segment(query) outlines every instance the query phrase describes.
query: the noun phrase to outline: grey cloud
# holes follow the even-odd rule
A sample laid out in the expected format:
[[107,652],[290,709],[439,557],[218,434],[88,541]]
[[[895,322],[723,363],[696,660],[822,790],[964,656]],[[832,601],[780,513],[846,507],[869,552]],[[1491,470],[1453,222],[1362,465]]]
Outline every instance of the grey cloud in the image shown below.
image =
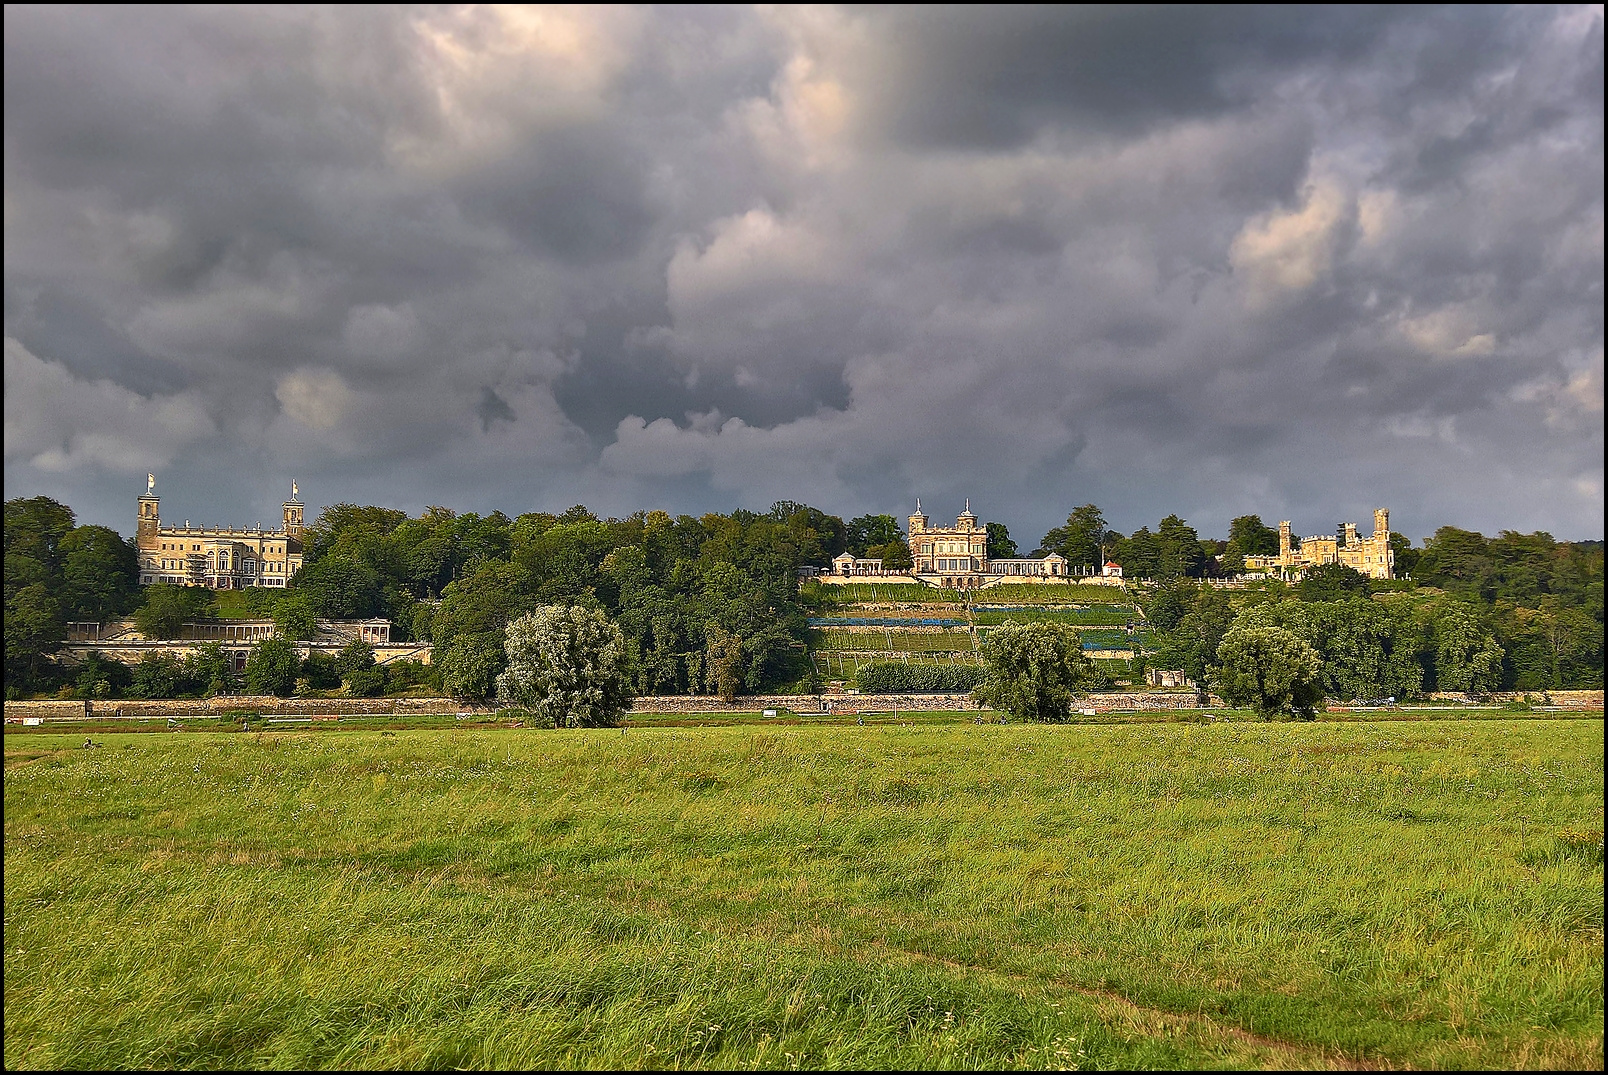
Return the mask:
[[475,410],[481,422],[482,430],[488,432],[495,421],[513,422],[517,420],[517,416],[511,407],[497,393],[491,386],[482,387],[481,399]]
[[1105,9],[1070,6],[884,8],[867,17],[873,41],[859,75],[867,84],[886,78],[892,84],[879,103],[878,119],[897,136],[919,146],[950,146],[997,150],[1032,141],[1043,127],[1070,125],[1096,135],[1131,135],[1155,124],[1211,116],[1248,103],[1270,75],[1315,57],[1344,58],[1356,55],[1383,33],[1391,17],[1387,8],[1351,7],[1263,9],[1132,5]]
[[86,517],[128,529],[127,497],[92,429],[120,407],[162,409],[170,432],[144,441],[118,423],[120,452],[172,459],[159,478],[188,499],[187,513],[220,521],[272,509],[283,470],[320,498],[483,509],[724,510],[803,498],[846,516],[966,497],[1028,544],[1088,499],[1128,531],[1176,509],[1209,534],[1248,510],[1318,530],[1387,502],[1415,537],[1445,522],[1600,537],[1602,506],[1602,17],[1588,9],[294,9],[6,8],[6,327],[37,396],[71,384],[99,386],[36,409],[13,453],[8,390],[7,493],[58,490]]
[[610,131],[594,128],[571,128],[535,134],[518,152],[475,169],[460,182],[461,203],[470,215],[482,215],[539,252],[570,262],[628,257],[640,250],[657,216],[643,181],[647,162]]

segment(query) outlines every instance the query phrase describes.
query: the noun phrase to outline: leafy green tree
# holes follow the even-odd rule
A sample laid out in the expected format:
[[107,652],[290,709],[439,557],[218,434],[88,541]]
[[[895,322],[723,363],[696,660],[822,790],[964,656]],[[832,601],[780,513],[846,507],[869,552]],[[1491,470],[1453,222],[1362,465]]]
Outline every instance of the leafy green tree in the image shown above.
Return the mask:
[[1146,617],[1153,627],[1162,631],[1172,631],[1193,608],[1195,587],[1184,581],[1176,581],[1170,584],[1158,586],[1146,610]]
[[1157,551],[1157,566],[1155,574],[1163,578],[1200,577],[1204,572],[1205,558],[1197,532],[1178,516],[1173,513],[1160,521],[1156,539]]
[[130,685],[132,678],[129,668],[119,660],[91,653],[76,668],[74,696],[85,699],[117,697]]
[[902,538],[879,546],[873,546],[867,550],[870,557],[882,559],[884,570],[894,571],[909,570],[913,565],[913,559],[908,545]]
[[423,688],[435,691],[441,691],[440,672],[438,666],[414,660],[398,660],[386,664],[388,689],[394,692],[401,692],[416,688]]
[[305,594],[300,591],[290,591],[281,595],[274,607],[272,617],[276,632],[290,639],[301,641],[313,640],[317,633],[317,617]]
[[1169,637],[1179,649],[1179,659],[1174,666],[1183,670],[1187,678],[1197,684],[1206,684],[1217,662],[1217,652],[1222,639],[1233,624],[1234,611],[1227,594],[1215,589],[1203,589],[1196,592],[1191,606]]
[[1314,602],[1340,601],[1353,596],[1366,595],[1369,591],[1368,577],[1348,565],[1337,563],[1321,564],[1309,570],[1295,588],[1301,601]]
[[990,560],[1018,558],[1019,553],[1017,544],[1011,539],[1006,524],[989,521],[986,525],[987,544],[985,553]]
[[1329,694],[1342,699],[1408,698],[1420,693],[1425,672],[1418,658],[1422,642],[1413,621],[1371,600],[1357,598],[1308,605],[1310,632],[1305,638],[1321,656],[1323,689]]
[[337,668],[342,675],[375,666],[375,656],[373,646],[361,639],[354,639],[346,644],[339,653],[336,659]]
[[985,704],[1024,720],[1058,723],[1068,721],[1076,693],[1088,687],[1095,677],[1094,663],[1083,653],[1079,632],[1066,625],[1052,622],[1025,623],[1012,622],[990,629],[982,644],[985,676],[973,693]]
[[244,669],[246,686],[251,693],[287,697],[294,693],[301,664],[301,660],[293,641],[276,634],[254,645],[248,658]]
[[344,677],[348,692],[352,697],[376,697],[385,693],[389,682],[388,669],[384,666],[375,664],[351,671]]
[[332,690],[341,686],[342,680],[342,673],[337,656],[315,650],[311,650],[301,666],[300,677],[305,680],[307,689],[321,691]]
[[4,507],[5,674],[7,687],[21,690],[36,688],[50,665],[49,657],[64,640],[69,610],[62,601],[61,544],[75,525],[72,510],[48,497],[6,500]]
[[184,676],[191,689],[209,696],[239,692],[243,684],[241,674],[236,671],[233,659],[220,642],[204,642],[194,647],[191,652],[183,661]]
[[1230,524],[1228,542],[1230,547],[1241,555],[1276,555],[1279,550],[1279,531],[1264,524],[1257,514],[1235,517]]
[[1120,538],[1112,543],[1111,556],[1123,569],[1127,578],[1152,578],[1161,575],[1161,546],[1156,537],[1144,526],[1126,538]]
[[1291,716],[1309,720],[1315,717],[1315,705],[1322,697],[1319,656],[1313,648],[1292,632],[1275,627],[1236,627],[1227,633],[1218,648],[1217,665],[1211,677],[1212,688],[1228,705],[1252,708],[1266,720]]
[[1436,685],[1439,690],[1484,693],[1499,689],[1502,681],[1504,651],[1480,620],[1476,611],[1462,604],[1449,604],[1441,610],[1434,620],[1434,664]]
[[[529,591],[531,576],[515,564],[494,563],[484,565],[469,577],[450,584],[433,614],[430,628],[433,641],[439,646],[447,645],[459,634],[500,633],[511,619],[534,608],[536,603]],[[501,651],[502,639],[496,639],[496,648]]]
[[357,547],[390,534],[408,520],[407,513],[398,510],[373,506],[362,506],[345,502],[325,507],[314,522],[304,529],[303,539],[304,557],[307,564],[316,563],[338,547],[349,553]]
[[497,696],[531,710],[540,720],[551,720],[556,728],[617,727],[629,709],[632,697],[624,661],[624,640],[617,626],[599,611],[573,606],[544,606],[509,623],[505,645],[506,669],[497,678]]
[[355,639],[347,644],[336,657],[335,664],[350,694],[356,697],[374,697],[384,692],[387,682],[387,670],[376,663],[373,647],[362,639]]
[[7,567],[8,593],[12,556],[25,557],[41,565],[50,573],[60,565],[60,543],[74,527],[75,517],[71,509],[48,497],[39,496],[26,499],[18,498],[6,501],[4,507],[4,550]]
[[193,692],[192,685],[179,658],[169,653],[147,653],[131,668],[131,680],[128,692],[132,697],[147,699],[166,699],[177,698]]
[[1396,578],[1414,577],[1421,551],[1413,549],[1411,540],[1398,532],[1390,532],[1389,544],[1393,554],[1394,572]]
[[449,696],[462,701],[483,701],[490,698],[496,687],[496,681],[506,664],[502,634],[500,630],[457,634],[438,655],[437,660],[440,670],[442,688]]
[[135,625],[147,639],[164,640],[177,638],[184,623],[210,618],[215,613],[216,603],[211,591],[201,587],[180,586],[168,584],[157,584],[145,588],[145,602],[134,614]]
[[113,530],[100,526],[81,526],[70,531],[60,542],[63,584],[61,599],[69,619],[101,621],[123,614],[136,603],[139,595],[137,549]]
[[711,621],[705,626],[708,637],[706,668],[713,687],[721,699],[728,703],[735,701],[743,685],[744,659],[745,655],[742,637],[728,631],[717,622]]
[[1075,508],[1069,515],[1065,525],[1051,529],[1040,542],[1040,549],[1046,553],[1055,552],[1065,557],[1072,568],[1085,567],[1097,568],[1102,564],[1101,547],[1110,543],[1118,536],[1108,531],[1106,522],[1099,508],[1091,503]]
[[858,557],[867,556],[870,548],[902,539],[903,535],[895,518],[888,514],[863,515],[849,521],[846,527],[846,550]]
[[58,649],[65,638],[66,622],[59,603],[44,583],[32,583],[7,596],[4,626],[6,679],[8,685],[28,689],[38,682],[41,672],[48,662],[48,655]]
[[317,616],[334,619],[369,618],[384,614],[383,582],[379,572],[372,565],[337,551],[301,568],[292,580],[287,594],[301,597]]

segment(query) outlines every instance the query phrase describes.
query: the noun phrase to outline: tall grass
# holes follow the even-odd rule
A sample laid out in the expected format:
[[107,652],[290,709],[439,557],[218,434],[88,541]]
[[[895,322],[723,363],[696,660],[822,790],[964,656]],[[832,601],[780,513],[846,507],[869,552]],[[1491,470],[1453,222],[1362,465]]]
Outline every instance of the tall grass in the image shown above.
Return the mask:
[[1532,720],[1285,725],[983,726],[595,731],[447,731],[105,736],[100,750],[62,736],[9,736],[5,786],[4,1057],[7,1067],[1111,1067],[1379,1065],[1601,1067],[1603,1022],[1602,723]]

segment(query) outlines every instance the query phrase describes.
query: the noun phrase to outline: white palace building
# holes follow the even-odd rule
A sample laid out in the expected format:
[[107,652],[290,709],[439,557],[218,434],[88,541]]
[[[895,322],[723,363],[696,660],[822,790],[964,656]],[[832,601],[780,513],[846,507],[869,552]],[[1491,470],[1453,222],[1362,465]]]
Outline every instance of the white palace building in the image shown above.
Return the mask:
[[829,579],[844,580],[849,579],[920,582],[931,586],[960,589],[978,589],[1004,582],[1070,582],[1067,559],[1053,552],[1042,558],[989,559],[986,528],[979,526],[977,517],[969,510],[969,501],[953,527],[933,527],[917,501],[916,512],[908,517],[907,539],[914,565],[907,571],[884,571],[882,559],[855,557],[845,552],[833,560]]

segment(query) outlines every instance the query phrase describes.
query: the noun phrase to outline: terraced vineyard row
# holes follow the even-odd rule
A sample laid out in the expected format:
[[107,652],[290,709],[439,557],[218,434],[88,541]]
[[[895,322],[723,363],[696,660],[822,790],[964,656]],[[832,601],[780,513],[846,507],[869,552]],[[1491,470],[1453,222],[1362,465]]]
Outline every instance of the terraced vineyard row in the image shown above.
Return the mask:
[[870,630],[854,631],[828,629],[819,630],[820,642],[816,649],[827,650],[862,651],[943,652],[972,652],[973,646],[970,633],[963,631],[924,632],[890,630],[874,631]]

